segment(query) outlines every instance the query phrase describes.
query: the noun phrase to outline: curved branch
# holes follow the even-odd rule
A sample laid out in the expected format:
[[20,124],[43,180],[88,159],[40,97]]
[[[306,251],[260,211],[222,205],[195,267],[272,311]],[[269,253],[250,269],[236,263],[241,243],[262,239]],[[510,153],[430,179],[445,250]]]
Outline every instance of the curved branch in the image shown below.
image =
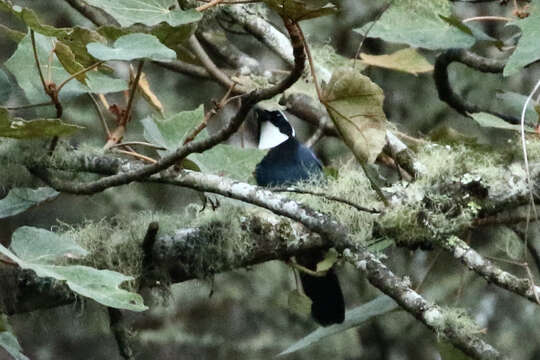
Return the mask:
[[35,175],[59,191],[77,194],[93,194],[111,187],[127,184],[136,180],[142,179],[166,169],[192,153],[205,151],[226,140],[239,129],[251,108],[258,102],[272,97],[286,90],[300,78],[304,69],[305,55],[303,46],[297,25],[290,20],[283,19],[291,37],[291,43],[294,49],[295,65],[290,74],[281,82],[268,88],[254,90],[240,97],[241,106],[226,126],[212,136],[202,140],[191,142],[179,148],[173,153],[164,157],[155,163],[127,173],[109,176],[89,183],[79,183],[57,179],[52,176],[47,169],[36,167],[28,169]]
[[456,237],[452,238],[439,244],[441,247],[452,254],[454,258],[460,260],[463,264],[486,280],[487,282],[492,283],[500,287],[523,297],[534,303],[538,304],[537,297],[540,292],[540,286],[536,286],[527,279],[521,279],[507,272],[502,270],[494,265],[488,260],[483,257],[462,240]]
[[433,75],[440,99],[445,102],[451,107],[464,116],[470,117],[470,113],[486,112],[499,117],[512,124],[520,124],[519,119],[511,116],[484,109],[472,103],[461,97],[452,89],[448,76],[448,67],[453,62],[458,62],[479,71],[486,73],[500,73],[504,70],[505,63],[497,60],[485,58],[463,49],[451,49],[444,52],[437,57],[434,67],[434,73]]

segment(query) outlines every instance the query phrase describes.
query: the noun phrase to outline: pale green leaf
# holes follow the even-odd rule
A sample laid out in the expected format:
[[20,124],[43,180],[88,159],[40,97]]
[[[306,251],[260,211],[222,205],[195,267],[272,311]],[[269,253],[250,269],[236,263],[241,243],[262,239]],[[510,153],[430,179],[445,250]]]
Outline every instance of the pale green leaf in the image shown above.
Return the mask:
[[519,27],[522,33],[516,48],[508,60],[504,68],[503,73],[504,76],[510,76],[516,74],[525,66],[540,59],[540,44],[538,40],[540,37],[540,0],[533,0],[530,5],[529,11],[530,13],[528,17],[507,24]]
[[[443,20],[440,16],[451,16],[451,10],[450,3],[446,0],[394,0],[392,4],[375,23],[369,32],[368,36],[382,39],[389,42],[402,43],[408,44],[413,47],[417,47],[429,49],[470,48],[475,42],[474,36],[465,32]],[[359,34],[364,34],[371,26],[371,22],[356,30]]]
[[0,331],[0,347],[6,350],[8,354],[12,356],[16,360],[30,360],[22,353],[22,349],[17,339],[11,332],[5,331]]
[[0,200],[0,219],[16,215],[25,211],[46,201],[56,198],[59,194],[57,191],[49,187],[42,187],[37,189],[23,188],[14,188],[10,190],[7,196]]
[[[133,278],[110,270],[98,270],[90,267],[78,265],[66,266],[44,264],[45,259],[54,255],[58,256],[63,251],[64,255],[73,254],[75,248],[66,243],[60,244],[66,240],[52,235],[30,237],[22,236],[14,236],[11,246],[24,254],[20,257],[0,244],[0,253],[17,263],[21,268],[32,270],[40,277],[50,277],[60,281],[65,281],[67,286],[73,291],[81,295],[92,299],[105,306],[136,311],[143,311],[147,309],[140,295],[124,290],[119,287],[123,282],[133,280]],[[42,241],[54,242],[52,244],[43,245]],[[28,261],[23,259],[22,256],[29,257]],[[44,251],[40,256],[40,249]],[[20,240],[23,244],[17,244]],[[35,246],[36,250],[30,248]],[[67,248],[71,249],[66,253]]]
[[323,102],[327,110],[345,143],[352,151],[359,161],[373,163],[382,150],[386,142],[386,117],[383,110],[384,95],[382,89],[354,68],[339,68],[333,73],[329,83],[323,89]]
[[228,176],[237,180],[246,181],[251,178],[254,170],[256,166],[263,158],[267,154],[267,150],[262,150],[251,148],[240,148],[236,146],[224,144],[220,144],[202,153],[197,153],[190,155],[190,158],[197,163],[203,172],[211,173]]
[[362,53],[360,55],[363,62],[368,65],[380,67],[410,73],[414,75],[421,73],[429,72],[433,70],[433,65],[413,48],[405,48],[388,55],[370,55]]
[[311,299],[304,294],[297,290],[294,290],[288,293],[288,307],[291,312],[303,318],[307,318],[310,316],[312,303]]
[[326,253],[323,260],[317,263],[316,270],[318,272],[323,272],[327,271],[333,267],[333,266],[337,261],[338,254],[336,250],[334,248],[330,248]]
[[[149,117],[144,118],[142,122],[144,129],[144,136],[146,140],[154,144],[167,148],[167,150],[159,150],[158,153],[162,156],[172,153],[182,144],[187,135],[204,120],[204,109],[202,105],[196,109],[191,111],[183,111],[165,119],[157,119]],[[201,132],[197,138],[200,139],[206,136],[206,132]]]
[[83,248],[70,238],[66,236],[61,236],[53,232],[44,229],[28,226],[23,226],[16,229],[12,236],[11,248],[20,259],[26,262],[40,264],[50,263],[63,257],[76,258],[82,257],[87,255],[88,251]]
[[5,102],[9,99],[12,89],[11,83],[10,83],[9,79],[4,71],[0,69],[0,103],[4,103]]
[[278,355],[279,356],[287,355],[302,349],[325,338],[345,331],[351,328],[360,326],[360,325],[376,316],[378,316],[389,312],[397,308],[399,306],[389,297],[384,295],[378,297],[371,301],[346,312],[345,319],[343,323],[325,327],[320,327],[289,347]]
[[11,118],[8,110],[0,107],[0,137],[6,137],[22,139],[43,137],[60,136],[64,136],[69,135],[80,129],[84,128],[83,127],[73,124],[66,123],[59,119],[42,119],[26,120],[19,118]]
[[[16,51],[6,63],[6,66],[16,78],[18,84],[24,91],[27,98],[30,103],[38,103],[50,101],[49,97],[45,92],[41,83],[37,69],[32,48],[30,36],[28,34],[19,44]],[[52,58],[50,69],[51,78],[57,85],[72,75],[64,69],[64,68],[53,51],[55,39],[46,37],[37,33],[35,35],[37,52],[43,74],[49,74],[49,59]],[[103,93],[108,93],[111,88],[110,82],[116,84],[112,87],[115,91],[120,88],[127,89],[127,82],[123,80],[119,80],[102,74],[96,76],[97,72],[92,72],[91,74],[87,74],[87,78],[100,76],[99,81],[93,82],[92,90],[79,81],[73,80],[67,83],[62,89],[59,94],[60,101],[67,101],[79,95],[90,92]],[[119,86],[119,81],[121,81],[122,86]],[[49,57],[52,52],[53,56]]]
[[472,360],[472,358],[468,356],[449,342],[444,340],[437,343],[437,347],[442,360]]
[[[527,96],[522,94],[506,91],[501,91],[496,94],[499,106],[504,109],[503,113],[514,116],[521,119],[521,114],[525,103],[527,99]],[[526,109],[525,116],[525,124],[527,125],[534,126],[540,123],[539,119],[539,115],[535,109],[534,101],[529,101]]]
[[178,26],[199,21],[203,15],[194,9],[190,9],[184,11],[178,8],[176,0],[154,0],[150,1],[132,0],[85,0],[88,4],[102,9],[114,18],[121,26],[126,27],[137,23],[141,23],[150,26],[156,25],[162,22],[165,22],[172,26]]
[[[494,128],[499,129],[516,131],[520,131],[521,127],[520,125],[511,124],[500,118],[494,115],[487,113],[472,113],[471,116],[480,126],[488,128]],[[526,132],[535,133],[534,129],[527,127],[525,129]]]
[[98,42],[88,44],[87,49],[90,54],[96,58],[104,61],[115,60],[123,60],[127,61],[144,58],[157,61],[166,61],[176,59],[176,53],[161,43],[155,36],[141,33],[134,33],[119,37],[111,47]]

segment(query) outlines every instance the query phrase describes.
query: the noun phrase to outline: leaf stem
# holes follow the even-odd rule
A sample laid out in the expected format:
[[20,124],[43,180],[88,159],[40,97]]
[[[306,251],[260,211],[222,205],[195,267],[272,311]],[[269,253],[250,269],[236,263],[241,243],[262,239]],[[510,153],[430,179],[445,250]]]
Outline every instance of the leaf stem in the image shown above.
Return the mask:
[[49,94],[49,90],[43,74],[41,68],[41,67],[38,56],[36,44],[35,39],[35,35],[33,30],[30,30],[31,41],[32,45],[33,53],[35,61],[40,78],[44,91],[48,94]]
[[56,91],[59,93],[63,86],[64,86],[70,81],[78,76],[87,72],[104,63],[102,62],[104,61],[100,61],[98,62],[93,64],[73,74],[66,79],[57,87]]
[[130,95],[128,101],[124,119],[123,120],[123,124],[126,124],[129,120],[131,115],[131,111],[133,104],[134,99],[138,84],[140,78],[142,73],[142,69],[144,64],[144,60],[140,60],[138,66],[136,75],[131,88]]

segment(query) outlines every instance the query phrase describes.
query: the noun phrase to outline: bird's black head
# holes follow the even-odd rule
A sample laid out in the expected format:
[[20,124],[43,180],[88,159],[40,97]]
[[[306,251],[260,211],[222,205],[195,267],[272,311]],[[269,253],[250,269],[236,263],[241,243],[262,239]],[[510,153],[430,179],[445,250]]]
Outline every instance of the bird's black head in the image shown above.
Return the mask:
[[271,111],[259,109],[257,109],[256,112],[260,125],[260,129],[259,148],[264,149],[276,146],[290,138],[294,137],[295,133],[293,128],[282,111],[278,110]]

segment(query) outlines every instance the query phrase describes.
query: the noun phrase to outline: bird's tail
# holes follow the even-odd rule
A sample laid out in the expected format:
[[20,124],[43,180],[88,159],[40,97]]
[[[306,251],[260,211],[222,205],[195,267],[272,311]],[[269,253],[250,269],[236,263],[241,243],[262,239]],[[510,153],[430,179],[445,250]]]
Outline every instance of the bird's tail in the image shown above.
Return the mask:
[[[337,323],[343,323],[345,316],[345,304],[343,295],[338,278],[333,268],[330,268],[324,276],[319,277],[313,276],[300,272],[300,277],[305,294],[312,300],[311,312],[313,319],[323,326],[328,326]],[[313,269],[318,261],[322,260],[323,254],[312,254],[309,257],[303,256],[297,259],[299,264],[308,268]]]

